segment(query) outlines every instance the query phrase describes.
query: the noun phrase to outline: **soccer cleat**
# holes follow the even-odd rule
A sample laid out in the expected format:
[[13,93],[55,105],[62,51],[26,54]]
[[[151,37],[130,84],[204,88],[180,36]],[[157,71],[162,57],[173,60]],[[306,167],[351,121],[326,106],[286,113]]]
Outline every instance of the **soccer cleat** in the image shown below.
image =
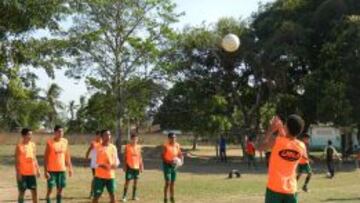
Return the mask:
[[137,197],[133,197],[132,200],[135,201],[139,201],[139,198]]
[[306,186],[305,184],[302,188],[302,189],[304,192],[308,192],[307,184]]
[[121,201],[122,202],[127,202],[127,198],[125,197],[123,197]]

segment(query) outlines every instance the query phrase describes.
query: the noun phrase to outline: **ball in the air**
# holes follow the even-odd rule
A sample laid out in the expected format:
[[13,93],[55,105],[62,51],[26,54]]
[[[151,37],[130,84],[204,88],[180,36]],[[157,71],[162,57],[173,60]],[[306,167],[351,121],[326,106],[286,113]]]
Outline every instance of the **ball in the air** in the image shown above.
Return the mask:
[[182,166],[183,164],[183,163],[182,159],[181,159],[177,157],[175,159],[174,157],[173,164],[176,168],[177,168]]
[[237,51],[240,45],[240,40],[238,36],[234,34],[230,33],[231,34],[227,34],[222,40],[222,42],[221,44],[224,50],[228,52],[233,52]]

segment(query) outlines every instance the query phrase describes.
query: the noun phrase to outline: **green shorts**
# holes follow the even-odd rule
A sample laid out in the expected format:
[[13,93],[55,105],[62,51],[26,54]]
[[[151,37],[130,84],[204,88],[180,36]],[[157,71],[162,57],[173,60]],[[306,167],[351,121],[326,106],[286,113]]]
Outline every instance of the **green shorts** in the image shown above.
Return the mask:
[[172,165],[167,163],[163,163],[163,167],[164,177],[166,181],[168,181],[175,182],[176,180],[177,173],[176,168]]
[[312,170],[310,164],[299,164],[297,170],[298,174],[306,173],[307,174],[311,174],[312,172]]
[[50,176],[50,177],[47,181],[47,185],[50,189],[56,186],[58,188],[65,188],[66,186],[66,173],[64,172],[49,172]]
[[17,181],[18,189],[18,190],[23,192],[27,190],[28,189],[32,190],[36,190],[37,186],[36,176],[21,176],[21,180],[19,181]]
[[298,200],[297,193],[293,194],[284,194],[275,192],[267,188],[266,193],[265,199],[265,203],[298,203]]
[[139,177],[140,172],[139,169],[132,169],[128,167],[125,174],[125,179],[128,180],[137,180]]
[[101,196],[103,192],[105,187],[106,187],[107,190],[109,194],[115,194],[116,186],[115,179],[104,179],[95,177],[94,182],[94,197],[98,197],[97,198]]

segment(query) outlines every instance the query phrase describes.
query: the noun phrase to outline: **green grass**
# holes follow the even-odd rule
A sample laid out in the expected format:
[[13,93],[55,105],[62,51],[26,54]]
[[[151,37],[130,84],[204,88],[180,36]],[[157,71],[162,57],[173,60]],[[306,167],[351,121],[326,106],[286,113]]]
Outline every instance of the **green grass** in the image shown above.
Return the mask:
[[[178,202],[183,203],[187,202],[196,203],[221,203],[244,202],[259,203],[263,202],[266,183],[266,178],[265,169],[255,173],[248,170],[244,163],[239,160],[239,157],[232,157],[232,163],[226,164],[217,163],[211,156],[212,147],[202,147],[200,150],[195,152],[196,156],[187,159],[184,167],[180,170],[176,187],[176,195]],[[310,185],[311,193],[300,193],[300,203],[330,202],[341,203],[341,202],[352,203],[360,202],[360,175],[358,171],[352,170],[346,170],[349,172],[339,172],[334,180],[327,180],[322,172],[322,166],[317,166],[316,173]],[[158,159],[160,151],[152,145],[148,145],[144,151],[146,155],[146,170],[141,176],[139,188],[140,203],[154,203],[161,202],[163,197],[163,177],[160,168],[160,162]],[[90,202],[88,198],[91,177],[91,173],[89,169],[83,166],[84,162],[83,158],[87,145],[81,144],[71,146],[74,163],[76,165],[74,177],[68,179],[68,186],[65,191],[66,203]],[[16,198],[16,190],[13,153],[14,149],[14,145],[9,144],[0,146],[0,170],[2,174],[0,182],[0,202],[15,202]],[[124,173],[119,169],[117,172],[117,194],[118,198],[121,196],[124,179]],[[243,173],[241,178],[237,179],[227,179],[227,174],[230,170],[235,168],[240,169]],[[40,198],[44,198],[46,182],[42,176],[38,181],[39,187]],[[42,154],[44,150],[44,145],[38,147],[39,160],[42,162]],[[240,149],[233,149],[230,154],[235,155],[240,153]],[[101,200],[104,202],[108,202],[106,193]]]

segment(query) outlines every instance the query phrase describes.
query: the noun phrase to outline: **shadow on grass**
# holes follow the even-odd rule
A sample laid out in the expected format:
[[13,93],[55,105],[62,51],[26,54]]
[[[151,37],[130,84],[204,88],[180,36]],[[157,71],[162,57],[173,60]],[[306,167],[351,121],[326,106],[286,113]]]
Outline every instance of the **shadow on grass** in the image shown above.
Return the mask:
[[[62,198],[65,203],[68,199],[68,201],[72,200],[70,201],[75,201],[81,203],[86,203],[84,202],[88,203],[92,200],[87,197],[64,197]],[[17,201],[13,199],[11,200],[3,200],[0,202],[9,203],[16,203]],[[42,198],[38,199],[42,202],[46,201],[46,199]],[[31,199],[30,198],[26,198],[25,201],[31,201]],[[52,202],[54,202],[57,200],[53,199],[52,198]]]
[[352,201],[359,200],[360,202],[360,197],[356,198],[331,198],[321,201],[324,202],[332,202],[336,201],[334,202],[338,202],[341,201],[339,202]]

